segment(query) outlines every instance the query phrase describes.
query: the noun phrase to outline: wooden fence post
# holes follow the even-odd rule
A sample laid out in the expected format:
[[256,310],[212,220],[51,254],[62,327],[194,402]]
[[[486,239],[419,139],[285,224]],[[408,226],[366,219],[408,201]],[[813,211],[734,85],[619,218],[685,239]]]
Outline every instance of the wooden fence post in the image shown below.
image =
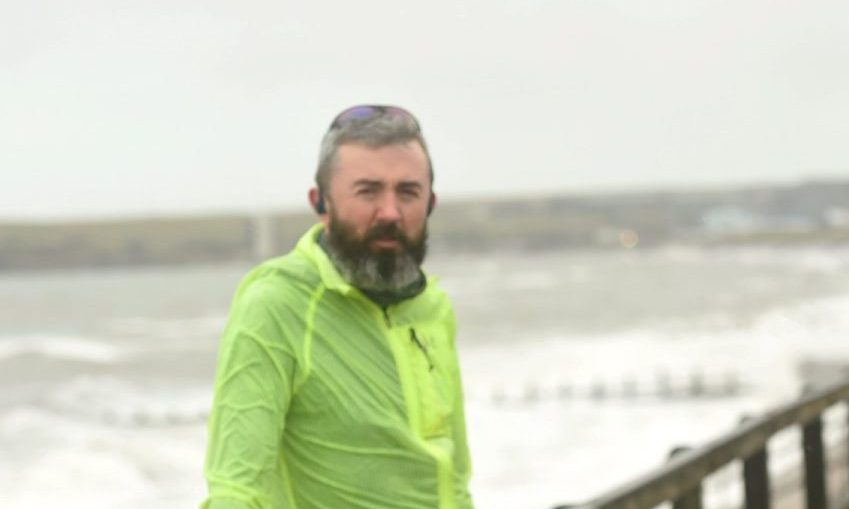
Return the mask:
[[803,444],[805,471],[805,478],[807,509],[823,509],[827,507],[824,451],[822,435],[822,419],[820,414],[803,427]]
[[[743,466],[743,472],[745,503],[745,509],[769,509],[771,505],[767,447],[765,446],[748,457],[744,459]],[[740,420],[741,424],[744,424],[752,419],[744,415]]]
[[[673,509],[702,509],[702,491],[701,482],[690,490],[681,495],[680,497],[673,501]],[[691,449],[688,447],[681,446],[673,448],[670,452],[669,457],[671,459],[680,454],[686,452]]]
[[768,470],[768,460],[767,451],[765,447],[744,460],[743,471],[744,469],[745,505],[746,509],[769,509],[771,504],[770,495],[770,486]]

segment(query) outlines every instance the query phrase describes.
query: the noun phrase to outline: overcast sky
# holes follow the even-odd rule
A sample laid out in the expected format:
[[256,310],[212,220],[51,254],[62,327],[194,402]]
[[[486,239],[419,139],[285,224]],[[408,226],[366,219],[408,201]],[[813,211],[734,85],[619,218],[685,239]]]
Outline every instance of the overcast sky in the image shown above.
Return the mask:
[[1,0],[0,19],[0,218],[64,218],[304,208],[315,165],[319,140],[333,116],[343,107],[362,102],[393,103],[408,107],[420,118],[436,165],[436,189],[443,200],[523,194],[732,185],[750,182],[791,182],[820,177],[849,177],[849,3],[844,0],[502,0],[409,2],[381,1],[78,0],[21,2]]

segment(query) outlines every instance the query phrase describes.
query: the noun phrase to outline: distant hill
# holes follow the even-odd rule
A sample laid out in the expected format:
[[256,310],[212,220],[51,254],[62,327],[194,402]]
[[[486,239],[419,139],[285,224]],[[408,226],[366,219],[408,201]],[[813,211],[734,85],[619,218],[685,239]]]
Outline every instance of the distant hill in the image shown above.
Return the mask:
[[[753,186],[726,190],[642,192],[443,202],[432,217],[430,227],[432,250],[467,251],[607,248],[612,249],[652,247],[672,242],[710,245],[740,243],[849,243],[849,180],[831,180],[784,186]],[[122,220],[92,222],[0,223],[0,270],[43,269],[108,266],[204,263],[254,260],[287,251],[316,218],[311,214],[277,214],[258,217],[245,215],[186,218]]]

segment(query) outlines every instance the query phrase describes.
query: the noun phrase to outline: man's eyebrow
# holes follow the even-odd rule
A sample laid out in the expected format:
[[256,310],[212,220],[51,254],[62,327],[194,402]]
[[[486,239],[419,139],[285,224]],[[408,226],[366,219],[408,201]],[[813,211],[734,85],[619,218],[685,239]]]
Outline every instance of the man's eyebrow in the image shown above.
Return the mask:
[[358,186],[377,187],[382,186],[383,182],[379,180],[362,178],[357,180],[353,184],[353,186]]
[[[382,187],[386,184],[382,180],[374,179],[362,178],[354,181],[353,186],[355,187],[359,186],[372,187]],[[403,181],[397,184],[397,187],[402,188],[413,188],[420,189],[425,186],[420,182],[415,180],[406,180],[408,181]]]

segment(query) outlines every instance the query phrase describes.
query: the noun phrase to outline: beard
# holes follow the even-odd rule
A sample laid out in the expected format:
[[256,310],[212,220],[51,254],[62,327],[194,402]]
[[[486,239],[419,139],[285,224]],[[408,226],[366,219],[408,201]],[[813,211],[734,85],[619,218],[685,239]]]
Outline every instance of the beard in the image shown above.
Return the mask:
[[[361,237],[356,234],[353,227],[336,216],[331,209],[330,214],[330,228],[325,232],[327,241],[328,253],[332,261],[344,279],[354,286],[363,290],[383,292],[393,292],[398,291],[418,281],[421,276],[420,267],[427,251],[427,229],[425,225],[420,236],[416,238],[410,238],[403,233],[395,223],[379,224],[371,228]],[[398,249],[371,248],[371,242],[376,239],[394,239],[397,243]]]

